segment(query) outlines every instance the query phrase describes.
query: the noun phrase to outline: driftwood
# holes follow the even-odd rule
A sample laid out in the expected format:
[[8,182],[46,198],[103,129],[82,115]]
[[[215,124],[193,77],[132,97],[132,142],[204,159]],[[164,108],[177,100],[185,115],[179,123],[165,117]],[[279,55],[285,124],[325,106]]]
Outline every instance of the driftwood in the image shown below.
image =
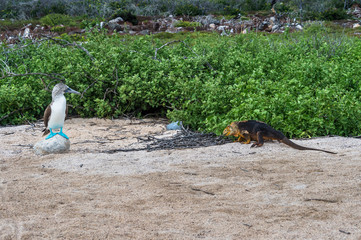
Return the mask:
[[220,145],[232,142],[232,141],[221,136],[217,136],[213,133],[203,133],[193,132],[189,130],[183,128],[183,130],[173,136],[169,138],[159,138],[152,136],[148,136],[145,138],[137,137],[138,141],[146,143],[146,147],[134,148],[127,148],[113,149],[102,151],[100,152],[105,153],[127,152],[136,151],[152,151],[161,150],[180,149],[195,148],[212,146],[216,145]]

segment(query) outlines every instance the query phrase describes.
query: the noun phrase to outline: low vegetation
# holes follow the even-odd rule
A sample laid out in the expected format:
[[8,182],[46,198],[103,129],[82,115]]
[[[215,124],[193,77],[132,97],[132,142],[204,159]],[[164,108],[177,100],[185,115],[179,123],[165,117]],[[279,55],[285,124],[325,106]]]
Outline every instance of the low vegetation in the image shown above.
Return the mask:
[[[208,14],[227,15],[236,15],[251,11],[270,11],[272,0],[180,0],[176,1],[162,0],[58,0],[0,0],[0,18],[24,20],[36,18],[38,19],[52,13],[92,18],[96,17],[107,18],[115,14],[130,12],[135,15],[150,16],[164,15],[191,16]],[[345,10],[355,3],[361,4],[361,0],[278,0],[275,6],[275,10],[280,13],[293,13],[295,17],[299,17],[305,20],[330,20],[348,18]]]
[[0,47],[0,125],[17,124],[41,118],[46,105],[51,101],[51,93],[43,89],[51,89],[61,78],[74,89],[82,92],[84,96],[72,95],[67,96],[71,109],[70,113],[86,117],[120,117],[125,115],[144,116],[150,113],[166,116],[172,120],[180,120],[194,129],[220,134],[223,128],[231,121],[253,119],[264,121],[281,130],[289,137],[306,137],[332,134],[345,136],[361,134],[359,122],[361,118],[361,42],[359,38],[323,31],[321,27],[316,31],[311,27],[300,33],[286,33],[279,35],[266,35],[254,33],[224,37],[217,34],[196,32],[189,34],[165,34],[136,37],[115,35],[109,36],[101,32],[91,32],[74,42],[69,37],[29,42],[25,41],[10,48],[3,43]]

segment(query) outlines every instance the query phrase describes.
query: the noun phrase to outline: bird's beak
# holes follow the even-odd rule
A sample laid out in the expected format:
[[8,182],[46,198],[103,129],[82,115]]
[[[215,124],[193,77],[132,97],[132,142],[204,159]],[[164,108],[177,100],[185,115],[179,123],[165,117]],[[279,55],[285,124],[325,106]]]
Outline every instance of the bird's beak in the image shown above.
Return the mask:
[[81,92],[80,94],[79,92],[72,89],[68,87],[69,88],[64,91],[66,93],[70,93],[79,94],[80,96]]

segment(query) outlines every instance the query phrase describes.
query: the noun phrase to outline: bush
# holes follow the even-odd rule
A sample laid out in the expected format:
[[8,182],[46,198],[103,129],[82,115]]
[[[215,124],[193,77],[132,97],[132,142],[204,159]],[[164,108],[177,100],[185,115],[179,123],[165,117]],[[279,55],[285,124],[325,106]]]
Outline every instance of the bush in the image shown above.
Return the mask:
[[333,8],[335,9],[328,9],[325,11],[321,13],[320,20],[324,20],[328,21],[339,20],[346,19],[350,17],[346,12],[345,10],[341,9],[337,9]]
[[[86,91],[83,97],[76,95],[67,95],[68,102],[75,107],[69,112],[78,114],[83,117],[119,117],[126,113],[137,116],[156,111],[173,120],[180,120],[191,128],[220,134],[225,126],[232,121],[253,119],[267,122],[291,137],[306,137],[332,134],[345,136],[361,134],[359,123],[361,116],[361,67],[358,63],[361,59],[361,39],[344,36],[296,33],[291,33],[285,36],[251,34],[226,37],[210,34],[200,34],[194,38],[186,38],[181,41],[166,45],[167,41],[149,36],[135,37],[89,33],[87,40],[80,45],[89,52],[74,46],[62,47],[53,42],[27,43],[22,47],[10,50],[4,46],[0,47],[0,66],[3,73],[12,72],[17,74],[34,73],[58,73],[57,77],[63,76],[70,87],[81,92]],[[0,124],[16,124],[41,118],[44,109],[51,100],[51,94],[43,90],[43,81],[51,87],[55,84],[54,79],[35,75],[0,78]]]
[[291,12],[292,10],[290,6],[291,5],[288,5],[282,2],[277,2],[279,3],[276,3],[274,7],[277,12]]
[[198,7],[192,4],[185,4],[177,6],[174,12],[175,15],[180,16],[193,16],[202,15],[202,10]]
[[40,19],[41,23],[45,25],[53,26],[60,25],[69,25],[72,21],[72,20],[69,16],[61,14],[53,13],[51,14],[49,14]]
[[63,32],[67,29],[66,28],[65,26],[55,26],[51,28],[51,31],[54,32],[59,32],[57,33],[62,32]]
[[350,17],[343,9],[328,9],[322,12],[312,11],[308,11],[304,13],[303,18],[305,20],[315,20],[330,21],[346,19]]
[[200,27],[201,25],[201,23],[197,22],[181,21],[179,21],[175,23],[174,26],[177,27]]

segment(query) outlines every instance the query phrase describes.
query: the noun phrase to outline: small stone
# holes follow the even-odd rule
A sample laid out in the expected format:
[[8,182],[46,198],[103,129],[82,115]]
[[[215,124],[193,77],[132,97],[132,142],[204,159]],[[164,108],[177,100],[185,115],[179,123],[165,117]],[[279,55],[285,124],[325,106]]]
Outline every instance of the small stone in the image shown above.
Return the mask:
[[120,17],[117,18],[113,19],[108,22],[108,26],[111,31],[122,31],[124,27],[124,26],[120,25],[124,23],[124,20]]
[[303,27],[301,25],[297,25],[296,28],[298,30],[303,30]]
[[144,30],[140,31],[140,34],[143,35],[149,35],[150,33],[150,31],[148,30]]
[[359,23],[355,23],[353,26],[353,29],[357,28],[361,26]]
[[220,27],[219,25],[218,30],[223,31],[226,29],[228,29],[228,26],[224,25],[221,26]]
[[216,29],[216,25],[213,23],[211,23],[210,25],[209,23],[209,27],[214,30]]
[[23,38],[29,38],[30,36],[30,28],[26,28],[24,31],[23,36]]
[[272,31],[276,31],[281,27],[278,25],[273,25],[272,27]]
[[258,30],[262,31],[266,29],[267,28],[268,28],[269,23],[266,21],[264,21],[258,25]]
[[36,143],[34,147],[35,154],[40,155],[42,155],[54,153],[62,153],[68,151],[70,148],[70,141],[67,139],[57,134],[53,137],[49,139],[45,139]]

